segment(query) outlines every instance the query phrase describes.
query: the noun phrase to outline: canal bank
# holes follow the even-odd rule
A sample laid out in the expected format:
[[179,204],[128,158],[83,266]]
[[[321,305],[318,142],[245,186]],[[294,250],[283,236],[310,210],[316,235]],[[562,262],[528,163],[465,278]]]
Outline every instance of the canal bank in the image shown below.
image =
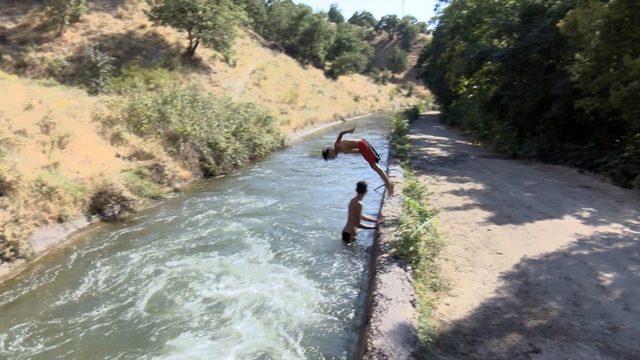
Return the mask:
[[357,358],[367,360],[396,359],[410,359],[417,358],[419,346],[418,331],[418,318],[415,305],[412,270],[406,262],[391,254],[391,243],[398,232],[398,223],[402,210],[402,193],[404,182],[404,172],[392,148],[389,152],[387,171],[394,184],[396,196],[392,197],[385,196],[381,201],[380,214],[386,219],[380,226],[376,233],[372,250],[372,258],[369,265],[370,269],[369,290],[365,304],[367,321],[361,330],[359,349]]
[[[340,231],[344,224],[348,200],[353,196],[356,181],[367,180],[374,189],[382,184],[379,177],[356,156],[346,156],[332,162],[323,162],[319,150],[335,140],[337,128],[328,128],[296,141],[288,148],[234,174],[189,186],[184,192],[139,212],[123,222],[92,227],[61,248],[54,249],[20,275],[0,285],[0,355],[20,359],[70,357],[146,356],[156,358],[205,355],[223,359],[243,357],[302,358],[351,358],[356,357],[359,331],[364,322],[364,302],[368,290],[369,252],[373,239],[372,233],[363,231],[355,245],[345,246],[340,239]],[[368,138],[380,151],[385,166],[388,130],[385,116],[356,120],[357,136]],[[382,196],[381,191],[370,191],[364,203],[367,214],[377,213]]]

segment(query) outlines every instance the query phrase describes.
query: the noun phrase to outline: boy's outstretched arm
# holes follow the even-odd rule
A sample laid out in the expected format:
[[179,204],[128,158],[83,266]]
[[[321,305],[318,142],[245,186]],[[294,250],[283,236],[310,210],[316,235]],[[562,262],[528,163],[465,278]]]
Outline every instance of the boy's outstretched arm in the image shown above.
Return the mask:
[[391,181],[388,176],[381,167],[377,163],[373,163],[372,165],[371,163],[371,168],[378,173],[381,178],[384,182],[386,186],[390,196],[394,196],[394,185]]
[[362,205],[361,203],[357,203],[352,208],[350,205],[350,213],[353,212],[355,216],[355,218],[359,220],[357,226],[358,228],[365,229],[375,229],[377,225],[377,222],[375,226],[362,224],[360,221],[361,220],[365,217],[362,213]]
[[367,221],[370,222],[378,222],[378,219],[370,217],[365,215],[361,215],[361,220]]
[[346,134],[353,133],[355,130],[355,128],[351,128],[340,132],[335,142],[334,147],[339,145],[338,144],[341,142],[343,136]]

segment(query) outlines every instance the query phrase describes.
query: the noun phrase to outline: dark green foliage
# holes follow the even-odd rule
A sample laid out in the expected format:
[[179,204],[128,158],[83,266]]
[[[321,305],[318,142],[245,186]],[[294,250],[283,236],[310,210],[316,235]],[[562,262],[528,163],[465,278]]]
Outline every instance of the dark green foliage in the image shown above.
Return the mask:
[[350,24],[342,24],[338,25],[335,39],[328,53],[327,59],[333,62],[328,74],[335,78],[341,75],[352,73],[360,73],[366,69],[373,55],[373,47],[363,40],[364,33]]
[[84,12],[86,12],[86,0],[46,0],[45,4],[49,13],[49,17],[57,28],[57,35],[60,36],[64,31],[67,25],[73,21],[77,21]]
[[283,140],[273,117],[253,104],[233,102],[225,98],[217,98],[210,94],[204,94],[192,87],[170,87],[151,92],[143,91],[131,94],[125,99],[108,105],[115,111],[112,115],[101,115],[97,119],[107,126],[122,123],[131,131],[139,136],[159,138],[164,142],[168,152],[174,156],[189,161],[196,161],[204,172],[209,175],[216,175],[265,156],[282,145]]
[[314,14],[311,8],[305,5],[297,5],[289,0],[279,0],[270,2],[267,8],[267,18],[262,34],[267,40],[274,41],[290,55],[304,63],[309,63],[323,69],[326,56],[333,39],[334,31],[322,14]]
[[640,168],[638,136],[640,129],[640,3],[632,0],[573,0],[507,1],[453,0],[441,13],[432,40],[421,56],[422,75],[444,109],[446,121],[461,125],[477,138],[492,144],[499,150],[516,157],[533,157],[547,161],[569,164],[608,174],[622,186],[639,183]]
[[237,28],[244,18],[244,13],[232,0],[147,0],[150,4],[151,8],[148,13],[149,19],[155,23],[161,25],[170,26],[178,30],[186,32],[189,43],[185,53],[192,58],[201,41],[218,52],[228,61],[231,57],[233,44],[237,35]]
[[397,26],[396,31],[398,35],[400,42],[400,47],[406,51],[409,51],[417,38],[421,30],[420,26],[415,18],[410,16],[406,16],[401,20]]
[[87,88],[88,93],[94,95],[103,91],[109,84],[112,75],[115,69],[113,65],[114,61],[114,58],[102,52],[98,49],[90,48],[85,49],[77,68],[75,81]]
[[372,75],[373,79],[376,84],[384,85],[388,84],[388,83],[392,76],[390,72],[386,70],[376,68],[372,71]]
[[407,69],[407,54],[402,50],[399,47],[395,46],[392,50],[391,56],[390,56],[388,64],[388,69],[393,73],[399,74]]
[[355,12],[348,21],[350,24],[363,27],[374,28],[378,21],[375,18],[370,12],[366,11],[359,12]]
[[396,15],[387,15],[382,17],[375,27],[375,31],[384,31],[388,33],[391,37],[395,36],[400,20]]
[[235,2],[242,7],[247,15],[249,24],[257,33],[262,33],[267,20],[267,7],[265,1],[261,0],[239,0]]
[[332,4],[327,14],[328,21],[338,24],[344,23],[345,20],[344,17],[339,9],[337,4]]

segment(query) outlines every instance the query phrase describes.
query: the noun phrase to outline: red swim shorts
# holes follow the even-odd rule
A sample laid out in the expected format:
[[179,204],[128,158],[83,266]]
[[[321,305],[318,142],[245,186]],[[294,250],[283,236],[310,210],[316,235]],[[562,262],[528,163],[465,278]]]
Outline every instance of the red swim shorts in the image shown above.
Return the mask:
[[361,139],[358,144],[358,149],[360,153],[367,162],[372,166],[380,161],[380,157],[376,150],[364,139]]

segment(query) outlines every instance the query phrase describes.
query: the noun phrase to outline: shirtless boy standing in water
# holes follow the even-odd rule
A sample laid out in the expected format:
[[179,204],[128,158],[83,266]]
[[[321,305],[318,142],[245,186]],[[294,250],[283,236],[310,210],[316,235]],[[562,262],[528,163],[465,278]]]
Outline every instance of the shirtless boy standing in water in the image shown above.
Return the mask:
[[[367,184],[364,180],[357,183],[356,189],[357,195],[350,200],[348,211],[348,221],[342,233],[343,242],[350,243],[354,241],[357,233],[357,228],[368,229],[375,229],[381,220],[362,215],[362,207],[363,209],[362,200],[367,192]],[[365,225],[361,223],[362,220],[375,223],[375,225]]]
[[388,190],[390,196],[393,196],[394,186],[385,172],[379,165],[380,157],[375,149],[364,139],[353,139],[343,140],[342,137],[346,134],[354,133],[355,128],[354,128],[340,132],[335,142],[333,147],[328,147],[323,149],[322,153],[324,160],[335,159],[339,153],[351,154],[358,153],[367,161],[372,169],[377,172],[384,182]]

